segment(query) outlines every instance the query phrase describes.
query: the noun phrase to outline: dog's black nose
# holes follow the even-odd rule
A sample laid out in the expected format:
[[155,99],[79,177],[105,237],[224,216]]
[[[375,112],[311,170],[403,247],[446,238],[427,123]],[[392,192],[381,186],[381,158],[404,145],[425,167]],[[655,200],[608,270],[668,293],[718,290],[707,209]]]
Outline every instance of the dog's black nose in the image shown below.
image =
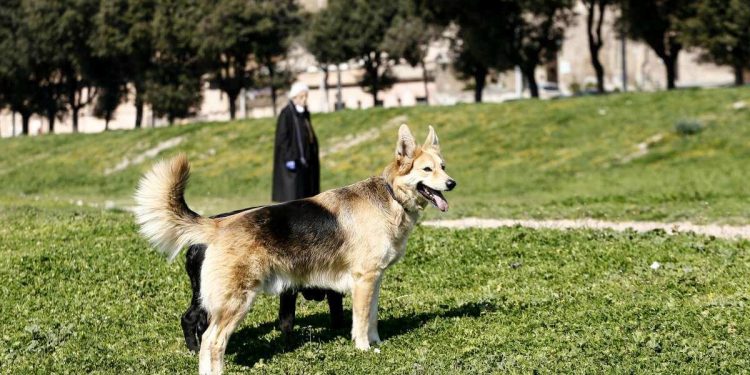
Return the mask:
[[450,191],[454,189],[457,185],[456,181],[451,179],[446,182],[447,190]]

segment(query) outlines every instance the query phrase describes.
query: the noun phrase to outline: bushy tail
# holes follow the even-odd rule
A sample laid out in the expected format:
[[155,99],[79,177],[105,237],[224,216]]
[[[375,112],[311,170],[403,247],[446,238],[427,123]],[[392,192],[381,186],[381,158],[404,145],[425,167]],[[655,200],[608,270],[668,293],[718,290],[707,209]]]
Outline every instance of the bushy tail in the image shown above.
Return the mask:
[[135,212],[136,220],[140,227],[140,231],[146,238],[172,261],[183,247],[187,245],[201,243],[209,243],[215,231],[213,220],[202,217],[189,208],[184,199],[184,193],[189,177],[189,164],[187,158],[183,153],[171,159],[160,161],[148,172],[141,179],[135,194],[136,205]]

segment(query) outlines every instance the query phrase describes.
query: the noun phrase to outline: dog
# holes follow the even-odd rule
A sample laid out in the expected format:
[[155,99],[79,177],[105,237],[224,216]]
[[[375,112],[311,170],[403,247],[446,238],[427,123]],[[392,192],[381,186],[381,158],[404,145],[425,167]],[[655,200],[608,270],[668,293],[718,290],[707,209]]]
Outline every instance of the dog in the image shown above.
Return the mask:
[[227,342],[259,293],[277,294],[293,286],[319,287],[352,293],[352,338],[357,349],[366,350],[381,341],[377,329],[378,299],[384,271],[403,257],[409,235],[425,207],[430,203],[444,213],[449,205],[442,192],[453,190],[457,184],[446,172],[437,135],[431,125],[425,143],[419,147],[406,124],[399,128],[394,158],[379,177],[374,177],[343,187],[326,191],[312,197],[263,207],[216,219],[200,216],[188,207],[184,195],[189,176],[189,164],[184,154],[156,164],[141,180],[135,194],[136,205],[135,214],[142,235],[172,260],[186,245],[203,243],[208,245],[201,270],[200,303],[209,313],[208,327],[203,335],[199,353],[199,373],[204,374],[222,374]]
[[[200,271],[204,260],[207,247],[205,244],[196,244],[189,247],[186,253],[186,269],[191,283],[192,297],[189,306],[181,318],[181,325],[187,349],[197,353],[199,351],[201,338],[208,325],[208,313],[200,304]],[[305,299],[319,301],[327,298],[331,317],[330,327],[336,331],[344,327],[343,295],[332,290],[315,288],[311,289],[306,288],[299,290]],[[295,288],[283,291],[280,297],[279,318],[279,326],[282,333],[287,339],[291,338],[295,319],[296,301],[298,292]],[[213,216],[210,218],[219,218],[229,216],[248,209]]]

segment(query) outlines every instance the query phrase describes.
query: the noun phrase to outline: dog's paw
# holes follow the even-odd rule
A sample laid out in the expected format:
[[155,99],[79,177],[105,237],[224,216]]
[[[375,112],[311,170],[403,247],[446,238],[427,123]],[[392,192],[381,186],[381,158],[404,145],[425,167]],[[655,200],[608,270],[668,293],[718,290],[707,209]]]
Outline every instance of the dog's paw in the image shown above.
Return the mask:
[[382,343],[382,342],[378,334],[376,333],[374,334],[370,334],[368,338],[370,344],[378,345]]
[[368,351],[370,348],[370,343],[364,340],[356,340],[355,343],[355,347],[359,350],[364,351]]

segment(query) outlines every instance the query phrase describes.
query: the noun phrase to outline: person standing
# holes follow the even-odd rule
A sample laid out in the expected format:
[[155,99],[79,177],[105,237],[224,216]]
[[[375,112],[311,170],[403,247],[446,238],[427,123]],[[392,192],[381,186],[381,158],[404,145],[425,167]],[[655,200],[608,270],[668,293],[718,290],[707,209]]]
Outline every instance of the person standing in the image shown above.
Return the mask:
[[[318,152],[318,141],[312,126],[310,114],[306,106],[309,89],[304,83],[298,82],[293,84],[289,92],[289,103],[281,111],[278,118],[276,130],[274,154],[272,200],[276,202],[282,202],[314,196],[320,192],[320,168]],[[343,295],[332,290],[312,289],[302,289],[301,292],[306,299],[321,301],[327,297],[329,307],[331,315],[331,323],[333,328],[343,328]],[[281,330],[286,333],[291,332],[294,324],[296,306],[297,290],[289,290],[281,293],[279,317]]]
[[306,106],[309,89],[304,83],[297,82],[292,85],[289,94],[290,101],[282,110],[279,115],[276,130],[274,157],[272,201],[282,202],[314,196],[320,192],[320,169],[318,153],[318,142],[310,120],[310,114]]

